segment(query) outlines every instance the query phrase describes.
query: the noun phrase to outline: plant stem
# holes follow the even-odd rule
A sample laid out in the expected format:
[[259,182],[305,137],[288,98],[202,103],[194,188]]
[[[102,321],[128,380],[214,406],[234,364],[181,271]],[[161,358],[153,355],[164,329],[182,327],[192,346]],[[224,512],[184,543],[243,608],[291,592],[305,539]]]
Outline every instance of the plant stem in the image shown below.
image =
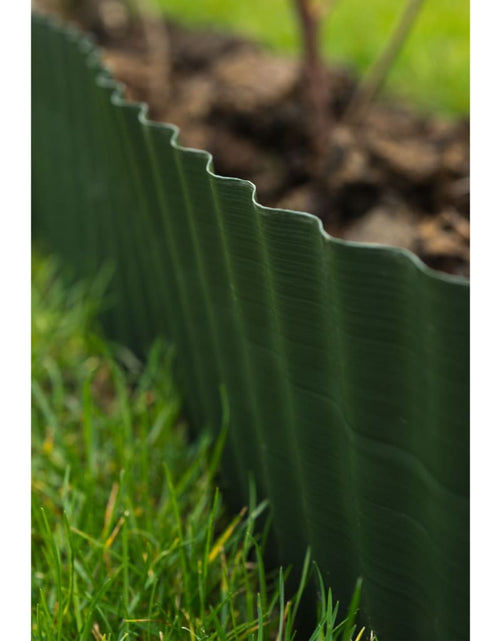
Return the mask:
[[313,5],[312,0],[295,0],[302,40],[303,52],[303,67],[305,96],[306,102],[310,110],[310,117],[308,121],[312,149],[315,155],[322,157],[326,150],[327,137],[326,133],[330,118],[328,100],[328,93],[326,73],[321,57],[319,45],[319,30],[321,15],[319,9]]
[[374,63],[360,84],[344,116],[344,121],[350,124],[354,124],[360,120],[382,87],[394,62],[402,47],[414,23],[425,0],[408,0],[406,6],[394,31],[378,59]]

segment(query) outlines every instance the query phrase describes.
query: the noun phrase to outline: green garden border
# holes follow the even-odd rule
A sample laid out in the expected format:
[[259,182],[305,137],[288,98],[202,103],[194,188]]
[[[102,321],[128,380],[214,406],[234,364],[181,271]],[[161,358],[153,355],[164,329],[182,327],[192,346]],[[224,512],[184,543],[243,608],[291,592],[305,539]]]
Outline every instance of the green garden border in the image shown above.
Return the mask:
[[148,121],[146,106],[126,102],[121,88],[102,65],[92,40],[45,17],[33,16],[33,86],[33,237],[61,255],[79,277],[96,273],[106,262],[114,266],[109,305],[102,320],[109,337],[143,354],[154,339],[162,335],[174,344],[187,409],[195,428],[219,431],[226,411],[229,428],[223,467],[227,495],[236,503],[247,502],[249,473],[255,480],[260,494],[269,498],[273,512],[272,543],[276,560],[300,566],[307,545],[336,596],[347,603],[358,575],[363,577],[362,611],[368,625],[387,641],[457,641],[468,638],[469,594],[469,287],[466,280],[432,271],[408,250],[341,241],[327,235],[317,216],[258,205],[253,183],[214,175],[209,153],[180,147],[177,127]]

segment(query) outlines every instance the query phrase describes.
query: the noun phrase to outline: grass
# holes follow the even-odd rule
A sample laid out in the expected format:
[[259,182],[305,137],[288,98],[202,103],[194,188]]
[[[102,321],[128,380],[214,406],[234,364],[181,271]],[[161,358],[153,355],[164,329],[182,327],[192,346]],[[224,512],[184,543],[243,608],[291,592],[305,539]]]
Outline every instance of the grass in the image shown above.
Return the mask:
[[[424,4],[415,26],[389,75],[387,91],[426,110],[448,114],[466,114],[469,109],[469,1],[433,0]],[[192,3],[181,0],[150,0],[162,7],[170,15],[188,24],[205,24],[216,25],[236,31],[258,39],[275,49],[291,53],[298,52],[300,44],[291,0],[254,0],[248,3],[237,0],[198,0]],[[326,59],[345,62],[361,73],[365,72],[383,47],[405,3],[400,0],[365,0],[361,2],[337,0],[324,21],[323,46]],[[327,5],[329,0],[319,0],[319,4]]]
[[[210,640],[293,640],[298,606],[313,566],[307,553],[299,592],[288,601],[284,598],[287,571],[266,572],[263,560],[264,535],[255,524],[267,512],[265,503],[257,504],[253,493],[246,508],[233,518],[226,513],[216,482],[223,437],[213,444],[206,435],[191,442],[181,416],[181,401],[171,374],[173,353],[164,343],[155,344],[144,367],[124,348],[106,343],[96,332],[96,316],[103,303],[105,279],[67,286],[55,260],[34,256],[32,299],[32,371],[33,375],[32,484],[32,639],[41,641]],[[309,641],[358,641],[369,638],[364,629],[356,631],[355,619],[361,584],[357,585],[345,619],[339,620],[339,608],[316,571],[318,590],[318,619]]]

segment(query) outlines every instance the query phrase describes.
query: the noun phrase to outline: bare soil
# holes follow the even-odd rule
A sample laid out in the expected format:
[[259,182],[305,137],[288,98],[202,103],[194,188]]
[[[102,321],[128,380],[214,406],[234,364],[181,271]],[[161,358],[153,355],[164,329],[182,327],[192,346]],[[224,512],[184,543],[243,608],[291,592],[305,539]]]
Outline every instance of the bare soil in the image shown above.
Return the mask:
[[469,124],[467,118],[453,120],[417,112],[397,103],[376,103],[357,124],[350,124],[343,118],[357,85],[357,78],[347,69],[335,66],[327,71],[331,123],[325,134],[325,157],[319,162],[312,152],[308,132],[308,109],[303,94],[301,62],[272,53],[252,41],[212,30],[187,29],[174,23],[115,16],[114,26],[108,15],[107,27],[80,17],[80,26],[92,29],[103,52],[103,58],[117,79],[125,84],[128,98],[149,103],[152,119],[174,123],[181,128],[181,144],[208,150],[213,154],[216,173],[247,179],[256,184],[258,201],[265,205],[306,211],[320,216],[329,234],[345,239],[394,245],[410,249],[432,268],[469,277]]

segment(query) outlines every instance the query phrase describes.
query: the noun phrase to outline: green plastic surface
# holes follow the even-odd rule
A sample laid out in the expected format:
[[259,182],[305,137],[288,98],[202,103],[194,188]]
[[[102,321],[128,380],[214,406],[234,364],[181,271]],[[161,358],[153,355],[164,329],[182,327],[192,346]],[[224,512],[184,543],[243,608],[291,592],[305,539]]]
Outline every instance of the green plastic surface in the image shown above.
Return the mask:
[[469,639],[469,288],[466,281],[434,272],[405,250],[347,243],[328,237],[317,217],[304,213],[269,209],[257,204],[252,183],[213,175],[209,153],[179,147],[176,127],[148,122],[145,106],[126,103],[118,86],[103,67],[92,41],[37,15],[32,24],[33,86],[33,236],[60,254],[79,276],[94,273],[105,262],[115,265],[110,304],[102,319],[109,336],[142,354],[156,336],[165,336],[176,346],[180,378],[194,427],[220,429],[225,397],[230,419],[223,471],[233,496],[246,503],[249,471],[254,476],[260,495],[269,497],[274,516],[273,538],[277,560],[301,564],[307,544],[335,595],[347,605],[357,577],[363,576],[362,615],[383,641],[456,641]]

